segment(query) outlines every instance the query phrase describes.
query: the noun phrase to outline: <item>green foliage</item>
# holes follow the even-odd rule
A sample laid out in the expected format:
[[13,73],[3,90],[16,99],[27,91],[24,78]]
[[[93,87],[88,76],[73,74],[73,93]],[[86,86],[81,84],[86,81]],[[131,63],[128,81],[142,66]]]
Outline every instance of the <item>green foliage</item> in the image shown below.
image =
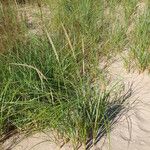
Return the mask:
[[[117,115],[123,107],[124,100],[121,96],[121,94],[118,90],[114,93],[115,86],[111,89],[106,89],[102,91],[101,86],[100,78],[97,77],[97,82],[92,82],[91,78],[94,70],[92,67],[86,74],[79,72],[82,67],[80,66],[80,62],[76,62],[71,55],[64,53],[59,63],[52,48],[47,39],[41,39],[34,37],[29,40],[27,45],[18,44],[18,46],[14,48],[19,53],[16,56],[16,52],[11,52],[6,55],[2,55],[0,61],[0,81],[1,79],[0,88],[1,94],[0,98],[1,118],[0,117],[1,134],[9,132],[12,128],[20,130],[24,130],[33,129],[40,130],[48,128],[58,131],[65,137],[69,138],[76,145],[80,142],[86,143],[89,138],[96,138],[100,127],[102,127],[104,133],[110,132],[110,126],[115,116],[111,114]],[[75,58],[79,57],[79,53],[75,54]],[[83,61],[83,56],[80,61]],[[109,114],[111,110],[113,113]],[[96,74],[100,75],[100,72]]]
[[133,38],[131,42],[130,41],[131,45],[131,57],[133,57],[136,61],[135,60],[136,66],[141,70],[139,71],[144,71],[146,69],[150,69],[150,37],[150,10],[148,6],[147,10],[144,11],[143,15],[141,15],[138,19],[138,20],[135,25],[135,28],[132,34],[132,38]]
[[[148,35],[149,22],[147,22],[148,14],[143,18],[139,19],[139,22],[134,32],[132,32],[135,37],[129,42],[126,32],[128,28],[130,20],[135,8],[137,1],[133,1],[131,5],[129,1],[119,1],[115,7],[116,1],[113,0],[109,1],[97,0],[93,1],[89,0],[73,0],[56,0],[58,1],[49,0],[47,3],[50,8],[52,17],[50,26],[44,23],[44,18],[41,5],[39,5],[41,19],[43,22],[43,34],[39,35],[25,34],[25,38],[20,40],[20,35],[24,35],[22,31],[26,31],[24,26],[20,26],[16,30],[16,26],[20,25],[16,16],[16,7],[10,7],[13,11],[9,14],[10,10],[7,4],[5,11],[4,23],[7,22],[5,29],[9,34],[4,34],[8,45],[6,52],[0,55],[0,131],[0,135],[7,134],[13,130],[24,131],[51,129],[60,133],[63,137],[71,140],[76,146],[80,143],[88,144],[92,140],[94,144],[99,137],[110,132],[116,116],[124,109],[125,100],[131,95],[130,91],[124,94],[124,86],[116,85],[111,87],[106,84],[108,79],[104,76],[105,70],[99,67],[100,58],[109,57],[123,51],[126,45],[131,42],[134,55],[137,58],[137,48],[141,48],[144,50],[149,46]],[[121,10],[125,16],[122,21],[118,13]],[[144,66],[147,66],[149,61],[145,61]],[[9,41],[16,39],[13,44]],[[13,35],[9,35],[11,30],[13,31]],[[118,11],[118,5],[122,5]],[[141,43],[138,41],[143,37]],[[14,18],[9,17],[13,14]],[[1,45],[4,45],[4,40]],[[11,20],[10,22],[6,20]]]

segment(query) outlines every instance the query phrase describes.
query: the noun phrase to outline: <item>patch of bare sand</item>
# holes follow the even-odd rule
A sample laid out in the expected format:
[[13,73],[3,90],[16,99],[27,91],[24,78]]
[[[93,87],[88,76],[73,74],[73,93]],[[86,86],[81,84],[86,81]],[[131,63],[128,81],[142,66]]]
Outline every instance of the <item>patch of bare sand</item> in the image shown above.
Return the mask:
[[[73,146],[68,142],[69,143],[64,144],[64,141],[62,139],[58,140],[58,137],[56,138],[57,135],[54,135],[53,132],[39,132],[41,133],[37,133],[28,137],[19,137],[16,135],[18,137],[12,137],[3,144],[3,149],[1,150],[61,150],[73,150]],[[82,149],[81,147],[80,149]]]
[[120,79],[124,80],[124,81],[127,86],[129,82],[134,84],[133,85],[134,93],[132,97],[131,101],[137,100],[137,102],[134,108],[125,116],[123,116],[119,123],[118,123],[112,131],[110,135],[110,140],[104,138],[98,143],[96,147],[99,148],[103,145],[102,149],[105,150],[109,150],[109,148],[112,150],[149,150],[150,148],[150,75],[147,74],[149,73],[138,74],[137,72],[129,73],[126,72],[121,61],[119,60],[119,61],[114,63],[109,69],[113,79]]

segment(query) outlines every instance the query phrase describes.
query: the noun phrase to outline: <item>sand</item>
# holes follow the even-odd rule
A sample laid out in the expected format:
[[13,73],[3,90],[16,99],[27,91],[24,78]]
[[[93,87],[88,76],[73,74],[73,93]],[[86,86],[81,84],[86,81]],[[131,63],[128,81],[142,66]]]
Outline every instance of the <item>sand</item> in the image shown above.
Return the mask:
[[[111,132],[109,138],[104,137],[98,142],[96,146],[91,149],[96,150],[110,150],[108,149],[115,150],[150,150],[150,76],[147,72],[140,74],[137,72],[129,73],[125,70],[121,61],[116,62],[111,65],[108,70],[111,74],[113,80],[122,79],[127,86],[128,86],[129,83],[133,83],[133,85],[134,93],[130,99],[131,103],[136,100],[136,102],[134,106],[131,111],[130,111],[124,116],[121,119],[115,126],[113,130]],[[36,134],[24,139],[20,142],[14,147],[10,149],[13,150],[59,150],[61,144],[53,139],[50,138],[51,134],[52,133],[46,133],[49,135],[47,135],[43,133],[38,133]],[[3,144],[4,150],[8,150],[7,149],[12,142],[12,138],[7,141]],[[73,150],[72,146],[68,143],[62,147],[62,150]],[[84,149],[81,146],[80,150]]]
[[[104,150],[108,150],[109,148],[112,150],[149,150],[150,148],[150,74],[149,76],[147,72],[140,74],[137,72],[132,73],[128,73],[125,70],[121,61],[118,61],[113,64],[110,68],[110,72],[111,72],[114,79],[119,79],[117,78],[123,79],[126,85],[128,85],[128,83],[133,83],[134,94],[132,96],[130,100],[131,101],[135,101],[136,99],[136,103],[133,109],[126,114],[126,116],[123,116],[119,123],[115,126],[115,129],[111,132],[110,139],[110,143],[107,138],[104,144],[103,149]],[[103,139],[102,141],[97,144],[97,147],[101,147]]]

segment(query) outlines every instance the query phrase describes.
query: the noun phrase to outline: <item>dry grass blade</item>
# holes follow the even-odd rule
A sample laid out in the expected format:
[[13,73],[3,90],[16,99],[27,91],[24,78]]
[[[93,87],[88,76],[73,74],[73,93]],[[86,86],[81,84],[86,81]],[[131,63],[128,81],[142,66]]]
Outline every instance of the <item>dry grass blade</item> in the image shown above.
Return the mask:
[[45,27],[45,31],[48,39],[50,43],[55,54],[56,58],[58,62],[59,64],[60,62],[59,57],[57,53],[57,51],[54,44],[52,39],[48,32],[48,31]]
[[47,81],[47,79],[40,70],[35,67],[31,65],[25,64],[14,63],[10,63],[10,65],[21,66],[33,69],[36,71],[39,76],[40,79],[43,83],[43,79]]
[[76,59],[75,53],[74,52],[74,48],[73,47],[70,39],[65,27],[64,27],[63,23],[61,24],[64,32],[67,40],[70,48],[72,52],[74,59]]

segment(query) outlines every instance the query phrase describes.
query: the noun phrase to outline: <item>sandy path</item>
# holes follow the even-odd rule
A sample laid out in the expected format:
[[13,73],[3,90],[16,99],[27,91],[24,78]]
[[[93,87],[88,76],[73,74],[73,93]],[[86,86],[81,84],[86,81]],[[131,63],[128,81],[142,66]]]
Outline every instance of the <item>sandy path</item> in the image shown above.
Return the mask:
[[[127,73],[123,67],[122,63],[119,61],[120,62],[115,62],[109,69],[113,79],[123,79],[126,85],[127,84],[133,82],[133,88],[135,91],[134,95],[132,97],[131,101],[133,101],[138,98],[138,103],[126,116],[122,117],[121,121],[118,123],[112,131],[110,135],[110,141],[104,137],[97,143],[96,147],[95,147],[91,149],[100,150],[109,150],[109,148],[112,150],[150,150],[150,76],[146,73],[141,74],[135,73]],[[11,149],[12,150],[56,150],[60,149],[60,145],[58,143],[50,142],[50,138],[44,134],[39,133],[23,140],[18,145]],[[73,148],[68,144],[61,149],[64,150],[72,150]],[[7,141],[4,145],[5,149],[3,150],[6,150],[6,148],[10,143],[10,141]]]

